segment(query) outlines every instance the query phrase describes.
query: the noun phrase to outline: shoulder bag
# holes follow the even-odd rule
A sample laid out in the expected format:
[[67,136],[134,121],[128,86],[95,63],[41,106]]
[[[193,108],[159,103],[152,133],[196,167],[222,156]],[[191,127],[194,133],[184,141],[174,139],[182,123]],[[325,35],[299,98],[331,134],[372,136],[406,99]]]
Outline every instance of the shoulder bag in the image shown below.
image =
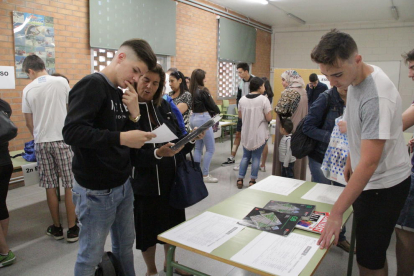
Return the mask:
[[7,142],[11,140],[17,136],[17,128],[14,124],[10,119],[7,113],[3,111],[0,111],[0,143],[2,144]]
[[181,162],[177,163],[175,179],[174,183],[171,189],[169,201],[170,206],[179,209],[183,209],[191,206],[197,203],[208,196],[208,192],[204,182],[202,172],[200,167],[200,163],[194,161],[191,151],[190,153],[191,160],[187,160],[185,159]]

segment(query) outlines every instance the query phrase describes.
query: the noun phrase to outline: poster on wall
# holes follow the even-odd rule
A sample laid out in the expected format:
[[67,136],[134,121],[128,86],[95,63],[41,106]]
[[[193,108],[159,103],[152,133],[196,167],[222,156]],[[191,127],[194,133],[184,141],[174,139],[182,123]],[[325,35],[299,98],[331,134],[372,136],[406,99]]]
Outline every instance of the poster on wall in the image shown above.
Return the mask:
[[22,65],[24,60],[28,55],[35,54],[41,58],[42,58],[45,63],[47,72],[51,74],[55,73],[55,54],[54,31],[54,18],[46,16],[13,11],[13,26],[15,46],[15,56],[16,78],[28,78],[27,74],[22,71]]

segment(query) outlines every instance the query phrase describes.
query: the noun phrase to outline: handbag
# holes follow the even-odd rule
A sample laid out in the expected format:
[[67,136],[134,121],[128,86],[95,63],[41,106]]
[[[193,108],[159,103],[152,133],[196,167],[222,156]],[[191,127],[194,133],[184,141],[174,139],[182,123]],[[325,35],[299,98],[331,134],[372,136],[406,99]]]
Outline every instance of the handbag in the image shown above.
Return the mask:
[[119,261],[112,252],[105,252],[103,253],[101,262],[99,263],[94,275],[95,276],[119,276],[123,274],[121,265]]
[[332,132],[329,144],[322,163],[321,169],[323,173],[326,178],[345,185],[347,184],[344,177],[344,170],[346,162],[348,156],[349,146],[347,136],[346,134],[340,132],[338,123],[343,117],[338,117],[335,121],[335,126]]
[[208,196],[208,191],[204,182],[202,172],[200,167],[200,163],[194,161],[193,157],[191,151],[190,154],[191,160],[184,159],[183,161],[177,163],[174,185],[173,183],[170,194],[169,205],[177,209],[183,209],[191,206],[197,203]]
[[[303,131],[303,126],[306,119],[307,115],[301,120],[297,126],[295,131],[292,135],[291,141],[291,145],[292,155],[299,159],[303,158],[313,152],[316,146],[318,141],[306,135]],[[329,110],[330,102],[330,94],[326,90],[323,94],[327,99],[327,105],[325,109],[322,121],[322,126],[324,123]]]
[[14,123],[11,121],[7,113],[3,111],[0,111],[0,143],[2,144],[7,142],[11,140],[17,136],[17,130],[18,130]]
[[292,155],[298,159],[305,157],[311,153],[315,148],[317,143],[317,141],[313,139],[306,135],[303,131],[303,126],[305,119],[306,121],[306,115],[299,123],[295,131],[292,135],[291,141],[291,145]]

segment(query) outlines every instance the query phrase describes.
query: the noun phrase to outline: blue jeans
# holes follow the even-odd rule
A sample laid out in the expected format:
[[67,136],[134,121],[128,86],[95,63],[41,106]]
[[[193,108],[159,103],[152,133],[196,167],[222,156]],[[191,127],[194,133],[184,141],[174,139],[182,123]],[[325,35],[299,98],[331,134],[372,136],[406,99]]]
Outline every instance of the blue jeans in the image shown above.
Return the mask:
[[133,208],[133,193],[129,178],[124,184],[115,188],[106,190],[93,190],[87,189],[81,186],[74,180],[73,193],[73,201],[75,205],[75,211],[79,221],[80,230],[79,237],[79,249],[77,259],[75,266],[75,276],[90,276],[95,274],[95,268],[101,260],[104,250],[105,242],[109,232],[111,232],[112,248],[113,253],[121,263],[123,271],[122,275],[135,276],[133,256],[133,245],[135,238]]
[[412,231],[414,230],[414,174],[412,171],[411,176],[411,183],[410,190],[409,192],[403,208],[401,211],[400,216],[397,223],[397,228],[400,228],[405,230]]
[[[203,154],[203,148],[205,144],[206,150],[203,163],[202,170],[203,175],[205,176],[209,174],[209,170],[212,158],[215,151],[215,143],[213,131],[211,127],[206,131],[204,138],[201,140],[197,140],[195,144],[194,161],[201,163],[201,157]],[[193,113],[190,117],[190,124],[191,128],[198,127],[208,121],[211,117],[207,111],[203,113]]]
[[250,160],[252,160],[251,171],[251,179],[257,179],[260,165],[260,161],[262,153],[267,141],[263,144],[263,145],[256,149],[252,151],[247,150],[244,146],[243,149],[243,155],[239,168],[239,178],[244,179]]
[[[312,178],[312,182],[314,182],[322,184],[327,184],[331,185],[332,184],[335,186],[346,187],[343,184],[327,179],[324,175],[321,169],[322,164],[313,159],[308,156],[309,163],[309,167],[311,174]],[[345,224],[340,232],[339,239],[340,242],[346,240],[345,234],[346,230]]]

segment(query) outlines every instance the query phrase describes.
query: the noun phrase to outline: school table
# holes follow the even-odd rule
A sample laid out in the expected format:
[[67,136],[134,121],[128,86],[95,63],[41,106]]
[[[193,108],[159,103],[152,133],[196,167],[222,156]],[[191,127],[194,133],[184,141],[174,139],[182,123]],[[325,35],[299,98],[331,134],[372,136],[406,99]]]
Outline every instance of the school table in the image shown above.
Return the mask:
[[220,121],[219,124],[221,128],[222,133],[221,137],[221,141],[223,140],[224,132],[225,129],[228,128],[229,128],[230,132],[231,150],[233,147],[233,127],[237,125],[237,123],[231,122],[224,122]]
[[[254,207],[262,207],[272,200],[317,205],[315,210],[323,212],[330,212],[333,206],[329,204],[301,199],[301,197],[317,184],[310,182],[306,182],[287,196],[247,188],[216,205],[206,210],[215,213],[242,220]],[[262,232],[260,231],[246,227],[246,228],[228,241],[211,252],[207,253],[181,244],[175,241],[158,236],[158,239],[171,245],[167,257],[167,276],[172,276],[173,267],[181,269],[198,276],[208,276],[201,272],[177,263],[172,260],[176,247],[179,247],[221,262],[261,275],[269,275],[269,274],[249,266],[234,262],[230,258],[238,252],[252,240]],[[312,275],[329,250],[318,250],[303,270],[300,275]],[[350,255],[349,253],[348,276],[352,274],[352,267],[354,244],[354,235],[352,234]],[[319,238],[319,234],[309,232],[303,230],[295,229],[293,233]],[[343,215],[343,225],[348,220],[353,211],[351,206]]]

